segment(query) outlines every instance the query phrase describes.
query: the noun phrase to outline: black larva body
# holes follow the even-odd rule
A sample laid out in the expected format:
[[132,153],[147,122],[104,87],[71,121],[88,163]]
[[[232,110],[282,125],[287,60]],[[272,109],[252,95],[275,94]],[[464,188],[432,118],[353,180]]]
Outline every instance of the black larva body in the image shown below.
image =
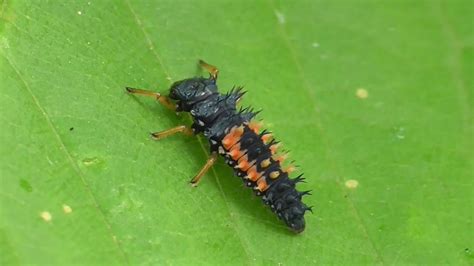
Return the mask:
[[[290,227],[294,232],[302,232],[305,227],[304,213],[311,209],[301,202],[302,196],[310,193],[296,191],[295,184],[304,180],[301,176],[291,180],[286,172],[282,170],[279,162],[273,158],[270,147],[274,142],[266,143],[261,139],[267,132],[258,133],[247,126],[256,113],[249,109],[237,110],[237,102],[244,93],[239,87],[226,94],[219,94],[215,79],[209,78],[196,77],[176,82],[171,87],[169,97],[177,102],[177,111],[189,112],[193,118],[192,128],[196,134],[201,133],[209,140],[211,152],[217,152],[225,158],[227,164],[233,168],[236,175],[242,178],[246,185],[253,188],[257,195],[262,196],[263,202],[271,207],[272,211]],[[248,172],[237,167],[238,161],[230,157],[222,142],[231,129],[241,126],[241,134],[238,142],[248,164],[256,166],[256,171],[261,174],[261,178],[266,178],[266,190],[262,192],[257,187],[257,183],[246,178]],[[269,174],[275,172],[278,178],[269,178]]]

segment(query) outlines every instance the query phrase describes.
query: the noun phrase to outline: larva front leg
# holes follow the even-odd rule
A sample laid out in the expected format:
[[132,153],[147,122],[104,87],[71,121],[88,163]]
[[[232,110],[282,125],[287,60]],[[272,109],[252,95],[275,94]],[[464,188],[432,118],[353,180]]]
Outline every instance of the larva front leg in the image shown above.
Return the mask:
[[194,135],[194,131],[190,127],[183,125],[181,125],[170,129],[158,132],[151,133],[152,138],[156,140],[157,140],[173,135],[177,133],[182,133],[189,136],[193,136]]
[[167,108],[173,111],[176,111],[176,106],[169,98],[165,96],[160,94],[160,93],[147,90],[140,89],[128,87],[126,87],[127,92],[131,94],[136,94],[155,98],[158,102]]

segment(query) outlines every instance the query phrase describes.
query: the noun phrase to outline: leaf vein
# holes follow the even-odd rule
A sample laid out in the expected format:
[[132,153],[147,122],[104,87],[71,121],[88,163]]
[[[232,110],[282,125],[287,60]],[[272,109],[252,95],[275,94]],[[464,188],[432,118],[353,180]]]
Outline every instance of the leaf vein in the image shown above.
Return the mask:
[[[78,167],[76,163],[61,138],[61,137],[55,128],[49,116],[41,105],[38,99],[33,92],[26,81],[21,74],[12,61],[7,55],[3,55],[6,60],[10,66],[14,71],[23,84],[23,86],[31,97],[36,107],[41,114],[44,118],[48,126],[51,130],[59,145],[59,149],[63,151],[72,167],[77,174],[80,178],[85,190],[89,195],[93,202],[95,207],[102,218],[107,229],[111,235],[111,242],[114,236],[114,234],[111,225],[108,221],[104,212],[100,208],[97,200],[84,177],[83,173]],[[129,264],[128,259],[120,244],[117,241],[113,241],[115,244],[118,251],[121,255],[125,263],[125,264]]]

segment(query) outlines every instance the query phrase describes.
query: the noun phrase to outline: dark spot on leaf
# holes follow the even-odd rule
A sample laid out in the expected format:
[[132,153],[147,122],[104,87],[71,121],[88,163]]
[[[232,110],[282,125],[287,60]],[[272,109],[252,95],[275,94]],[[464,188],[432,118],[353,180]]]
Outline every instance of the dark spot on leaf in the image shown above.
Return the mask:
[[465,248],[464,250],[465,254],[467,257],[472,259],[474,258],[474,254],[469,248]]
[[32,186],[31,185],[28,181],[24,179],[20,179],[20,187],[26,191],[28,192],[32,192],[33,190]]
[[69,130],[72,131],[74,130],[74,127],[70,127]]

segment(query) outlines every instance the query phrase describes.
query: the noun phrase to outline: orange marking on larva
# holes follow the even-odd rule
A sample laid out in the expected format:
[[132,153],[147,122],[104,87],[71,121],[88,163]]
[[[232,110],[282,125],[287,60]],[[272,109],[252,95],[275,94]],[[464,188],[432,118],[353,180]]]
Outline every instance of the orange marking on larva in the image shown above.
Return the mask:
[[261,137],[261,138],[264,143],[267,143],[271,138],[272,140],[272,135],[270,134],[266,134]]
[[278,144],[274,144],[270,146],[271,153],[274,154],[276,153],[278,148],[281,146],[280,143],[276,143]]
[[247,175],[249,179],[255,182],[259,178],[260,178],[262,174],[258,172],[257,173],[257,169],[256,166],[252,166],[247,172]]
[[240,140],[233,135],[229,134],[223,139],[222,143],[224,147],[228,150],[235,144]]
[[277,157],[273,157],[275,161],[278,161],[279,163],[283,163],[283,161],[287,159],[288,155],[287,154],[283,154]]
[[244,130],[244,126],[242,125],[240,126],[239,127],[235,129],[235,133],[237,136],[241,136],[243,134]]
[[234,131],[236,128],[235,126],[233,127],[229,130],[227,131],[227,135],[232,135]]
[[240,156],[241,153],[240,150],[236,149],[233,149],[228,153],[233,160],[237,160]]
[[247,166],[243,168],[240,168],[244,171],[247,172],[249,168],[253,166],[254,165],[256,161],[255,160],[253,161],[248,163],[248,166]]
[[260,163],[260,165],[263,169],[264,168],[268,167],[271,163],[271,160],[270,159],[266,159],[264,160]]
[[225,136],[222,142],[222,143],[225,149],[226,147],[227,151],[232,145],[231,145],[233,141],[232,140],[232,135],[229,134]]
[[240,135],[241,137],[244,131],[244,126],[242,125],[238,127],[233,127],[229,134],[230,134],[235,137],[238,138],[240,138]]
[[268,187],[267,183],[265,179],[266,178],[260,178],[257,182],[258,191],[259,189],[261,192],[265,191]]
[[251,121],[248,126],[251,130],[253,130],[257,135],[259,132],[259,130],[261,126],[261,123],[260,122],[252,121]]
[[293,172],[297,169],[293,166],[291,165],[287,167],[282,171],[289,173]]
[[280,172],[278,171],[274,171],[269,174],[269,175],[271,179],[276,179],[280,174]]
[[240,141],[240,137],[241,137],[244,131],[244,127],[242,126],[236,127],[234,126],[230,131],[224,138],[222,141],[223,146],[228,150],[234,145],[238,142]]
[[242,161],[244,162],[240,162],[237,166],[244,171],[245,171],[244,168],[248,168],[249,167],[248,162],[244,161],[246,162]]
[[242,152],[240,150],[240,143],[238,143],[236,144],[231,147],[229,152],[227,153],[230,155],[232,159],[236,160],[242,156]]
[[247,171],[251,166],[248,161],[248,156],[246,155],[242,156],[238,161],[238,167],[244,171]]
[[240,158],[238,160],[239,164],[241,162],[247,162],[248,164],[248,157],[249,156],[245,155]]

